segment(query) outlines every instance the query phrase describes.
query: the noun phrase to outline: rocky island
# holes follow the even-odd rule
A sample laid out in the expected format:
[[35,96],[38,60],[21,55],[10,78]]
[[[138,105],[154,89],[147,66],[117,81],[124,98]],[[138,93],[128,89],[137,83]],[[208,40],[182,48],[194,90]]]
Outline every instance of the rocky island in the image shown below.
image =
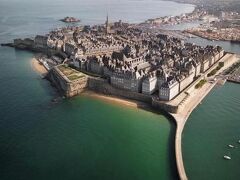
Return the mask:
[[71,23],[80,22],[80,20],[76,18],[72,17],[67,17],[69,16],[65,17],[66,18],[59,20],[66,23]]

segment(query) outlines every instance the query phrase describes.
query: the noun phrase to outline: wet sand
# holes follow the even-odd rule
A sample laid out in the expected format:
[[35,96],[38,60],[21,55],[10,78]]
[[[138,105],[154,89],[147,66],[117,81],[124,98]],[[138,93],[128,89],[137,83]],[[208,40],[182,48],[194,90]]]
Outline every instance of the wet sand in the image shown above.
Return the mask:
[[96,98],[102,100],[106,102],[115,104],[123,106],[126,106],[134,108],[149,109],[150,109],[150,105],[149,105],[145,103],[133,100],[126,99],[121,97],[114,96],[110,96],[96,93],[92,91],[86,91],[81,94],[83,96],[88,96]]

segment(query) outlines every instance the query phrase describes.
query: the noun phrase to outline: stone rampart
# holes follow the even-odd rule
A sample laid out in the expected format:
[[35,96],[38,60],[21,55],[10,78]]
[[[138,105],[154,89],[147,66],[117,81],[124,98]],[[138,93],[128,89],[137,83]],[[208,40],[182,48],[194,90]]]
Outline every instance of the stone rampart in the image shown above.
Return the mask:
[[91,77],[89,77],[88,80],[88,89],[96,92],[104,94],[109,95],[117,96],[130,99],[139,101],[144,102],[150,104],[151,104],[152,98],[150,95],[146,95],[139,93],[129,91],[118,89],[110,85],[106,79]]
[[179,110],[179,106],[175,106],[170,104],[165,103],[167,102],[160,101],[155,98],[152,98],[152,107],[153,107],[159,110],[171,113],[177,113]]
[[74,81],[69,81],[67,77],[57,68],[53,68],[48,74],[47,78],[51,81],[54,86],[59,90],[61,94],[65,95],[67,97],[71,97],[79,94],[83,91],[88,89],[98,93],[126,98],[146,103],[152,106],[157,109],[168,112],[173,113],[177,113],[178,109],[178,106],[173,106],[164,102],[160,101],[155,98],[151,98],[153,96],[140,93],[128,91],[120,89],[114,87],[109,84],[108,80],[99,77],[95,77],[87,76],[86,78],[82,78]]
[[87,77],[78,79],[74,81],[69,81],[67,77],[58,69],[56,68],[52,68],[54,69],[50,70],[47,77],[52,83],[60,92],[62,94],[66,96],[67,97],[72,97],[79,94],[87,88],[88,80],[87,82]]

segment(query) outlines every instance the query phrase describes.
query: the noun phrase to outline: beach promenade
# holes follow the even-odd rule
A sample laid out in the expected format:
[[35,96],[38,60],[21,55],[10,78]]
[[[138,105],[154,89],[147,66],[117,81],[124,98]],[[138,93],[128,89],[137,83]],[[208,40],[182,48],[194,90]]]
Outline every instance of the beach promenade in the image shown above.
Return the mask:
[[[175,150],[176,162],[179,176],[181,180],[186,180],[188,179],[185,171],[183,160],[182,151],[182,133],[185,125],[189,117],[192,112],[201,102],[221,79],[221,78],[213,82],[208,81],[204,84],[204,86],[198,89],[189,88],[184,92],[182,93],[188,94],[188,96],[185,100],[183,104],[181,104],[179,112],[175,114],[171,113],[170,114],[175,120],[177,125],[175,139]],[[218,75],[231,66],[235,63],[239,61],[239,55],[234,56],[234,54],[227,54],[221,61],[225,62],[225,63],[224,67],[215,74],[215,76],[210,78],[209,79],[213,79],[215,77],[218,77]],[[206,80],[208,80],[206,76],[211,70],[215,68],[214,65],[213,67],[209,69],[206,73],[202,75],[202,78],[206,78]]]

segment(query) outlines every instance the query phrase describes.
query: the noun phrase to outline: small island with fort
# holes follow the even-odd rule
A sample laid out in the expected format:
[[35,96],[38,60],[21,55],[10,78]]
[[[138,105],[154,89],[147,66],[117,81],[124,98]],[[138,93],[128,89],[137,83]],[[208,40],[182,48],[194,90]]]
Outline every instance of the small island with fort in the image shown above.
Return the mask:
[[[45,35],[38,35],[33,39],[29,38],[23,39],[15,39],[13,43],[1,44],[3,45],[31,51],[39,53],[36,57],[37,62],[44,68],[46,72],[45,77],[59,90],[60,94],[68,98],[78,95],[87,90],[92,91],[109,96],[113,96],[139,101],[148,104],[155,109],[166,113],[175,119],[177,127],[175,139],[175,150],[177,167],[180,179],[184,180],[187,179],[182,158],[181,141],[182,132],[185,124],[189,116],[194,109],[212,89],[217,84],[228,80],[239,82],[239,62],[239,55],[225,51],[221,46],[209,46],[203,47],[190,43],[186,42],[181,38],[169,35],[169,32],[158,30],[151,28],[157,24],[172,24],[169,22],[179,23],[193,20],[205,16],[206,12],[198,9],[191,14],[176,17],[151,19],[139,24],[130,24],[121,21],[110,23],[107,15],[105,24],[100,25],[72,27],[65,27],[54,30]],[[65,22],[77,22],[80,20],[69,18],[65,18]]]
[[66,17],[62,19],[59,20],[66,23],[73,23],[80,22],[80,19],[78,19],[74,17],[67,17],[69,16]]

